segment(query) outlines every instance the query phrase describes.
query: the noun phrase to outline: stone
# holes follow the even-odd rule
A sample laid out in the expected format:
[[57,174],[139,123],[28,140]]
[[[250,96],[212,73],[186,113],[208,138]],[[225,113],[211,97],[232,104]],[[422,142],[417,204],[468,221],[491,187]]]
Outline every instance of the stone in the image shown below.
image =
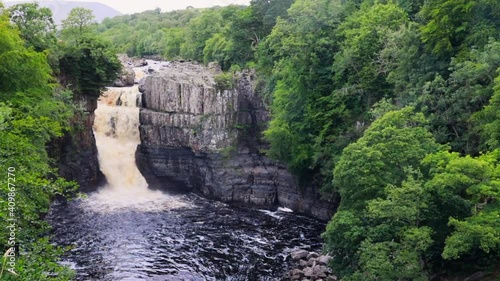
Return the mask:
[[302,268],[306,267],[307,265],[307,261],[306,260],[302,260],[302,258],[299,262],[299,266]]
[[307,257],[308,253],[308,251],[304,250],[298,250],[296,251],[295,251],[290,254],[293,260],[299,260]]
[[303,270],[305,278],[306,277],[313,277],[314,275],[314,273],[313,268],[309,267],[308,267]]
[[142,67],[148,65],[147,61],[143,58],[138,58],[130,57],[129,58],[127,54],[118,54],[118,58],[124,67]]
[[135,83],[135,74],[134,70],[130,67],[123,67],[123,68],[120,74],[117,79],[113,82],[113,86],[118,87],[124,87],[133,86]]
[[313,276],[316,278],[323,278],[327,277],[327,273],[329,272],[329,269],[326,267],[322,265],[315,265],[313,268]]
[[306,259],[308,260],[312,258],[316,258],[319,257],[319,254],[315,252],[311,252],[307,255]]
[[316,265],[316,260],[315,258],[311,258],[307,260],[307,266],[312,267]]
[[291,272],[291,280],[299,280],[304,276],[304,272],[298,269],[293,269]]
[[148,64],[148,63],[145,59],[141,59],[137,61],[134,65],[136,67],[140,67],[147,66]]
[[216,71],[221,71],[221,69],[220,65],[216,62],[211,62],[208,64],[208,68]]
[[324,265],[328,265],[328,263],[331,258],[330,256],[326,255],[322,255],[320,256],[316,259],[318,264]]

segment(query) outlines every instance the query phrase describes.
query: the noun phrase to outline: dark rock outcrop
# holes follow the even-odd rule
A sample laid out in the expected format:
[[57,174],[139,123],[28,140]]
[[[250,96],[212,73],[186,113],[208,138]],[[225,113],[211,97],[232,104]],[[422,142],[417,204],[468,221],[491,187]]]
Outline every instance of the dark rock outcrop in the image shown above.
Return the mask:
[[66,179],[76,181],[80,186],[80,190],[85,192],[90,191],[95,191],[97,187],[105,182],[105,178],[99,168],[96,143],[92,128],[95,116],[94,112],[97,107],[97,102],[96,98],[86,95],[75,95],[74,102],[78,107],[83,108],[83,112],[75,116],[72,122],[73,131],[67,133],[62,137],[51,142],[49,151],[52,157],[58,160],[57,166],[59,170],[59,174]]
[[254,89],[254,73],[249,71],[240,74],[233,80],[220,84],[220,70],[215,67],[207,68],[200,65],[189,63],[173,62],[142,80],[139,86],[142,93],[142,108],[140,114],[140,124],[141,141],[136,154],[137,165],[152,188],[172,189],[176,187],[199,192],[206,196],[227,202],[270,208],[277,206],[282,206],[326,220],[330,219],[333,212],[334,204],[320,199],[318,193],[312,188],[302,190],[298,188],[293,177],[284,166],[266,157],[261,151],[268,146],[261,139],[261,133],[269,118],[269,113],[262,99]]

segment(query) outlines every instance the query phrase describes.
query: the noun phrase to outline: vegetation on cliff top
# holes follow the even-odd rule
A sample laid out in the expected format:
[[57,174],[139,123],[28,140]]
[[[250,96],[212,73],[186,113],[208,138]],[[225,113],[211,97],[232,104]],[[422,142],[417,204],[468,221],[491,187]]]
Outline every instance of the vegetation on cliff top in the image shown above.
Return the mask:
[[[115,56],[104,41],[91,31],[78,33],[72,32],[75,27],[68,25],[62,31],[64,41],[57,42],[55,30],[50,10],[40,7],[35,3],[20,4],[4,10],[0,2],[0,167],[2,173],[0,191],[0,221],[4,224],[0,228],[0,242],[2,254],[7,253],[0,259],[0,280],[71,280],[74,272],[56,263],[63,250],[52,246],[47,238],[49,226],[43,219],[48,210],[50,202],[57,196],[64,196],[76,190],[76,184],[61,178],[55,168],[57,159],[52,159],[48,156],[47,145],[51,140],[61,137],[70,130],[75,114],[79,110],[73,101],[73,93],[97,96],[104,85],[113,81],[120,66]],[[16,261],[10,264],[14,255]],[[85,68],[90,62],[93,66]],[[90,26],[85,24],[82,30]],[[7,224],[13,226],[7,229]]]

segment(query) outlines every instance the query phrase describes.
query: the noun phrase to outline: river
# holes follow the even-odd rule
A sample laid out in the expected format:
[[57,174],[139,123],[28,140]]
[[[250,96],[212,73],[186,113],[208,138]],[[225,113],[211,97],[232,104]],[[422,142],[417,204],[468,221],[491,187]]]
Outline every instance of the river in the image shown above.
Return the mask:
[[136,86],[125,88],[109,88],[99,101],[94,128],[101,170],[107,178],[107,184],[98,191],[65,203],[55,202],[52,206],[47,218],[52,227],[52,240],[55,245],[72,247],[64,256],[63,262],[76,270],[78,281],[158,280],[280,280],[293,264],[288,254],[298,248],[316,251],[321,249],[320,233],[324,230],[324,223],[296,214],[283,207],[273,211],[243,208],[209,200],[192,193],[172,194],[151,190],[135,165],[135,150],[140,141],[139,134],[139,105],[140,95]]

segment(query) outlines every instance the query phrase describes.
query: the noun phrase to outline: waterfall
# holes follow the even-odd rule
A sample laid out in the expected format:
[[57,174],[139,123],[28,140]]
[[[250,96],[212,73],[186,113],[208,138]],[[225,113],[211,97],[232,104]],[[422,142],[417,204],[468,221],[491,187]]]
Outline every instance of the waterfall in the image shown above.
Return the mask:
[[140,142],[139,129],[139,109],[136,104],[140,94],[137,86],[125,88],[109,88],[102,96],[99,101],[98,107],[95,112],[94,131],[98,152],[99,162],[101,170],[106,177],[108,184],[107,188],[117,191],[123,189],[142,191],[147,190],[147,183],[135,165],[135,149]]
[[139,125],[139,115],[140,93],[137,85],[130,87],[118,88],[110,87],[103,93],[98,102],[98,107],[95,112],[95,118],[93,128],[96,140],[100,168],[107,181],[107,185],[100,190],[91,200],[87,200],[96,210],[109,211],[125,209],[134,209],[150,211],[156,211],[187,206],[177,197],[171,196],[161,192],[149,190],[146,181],[137,168],[135,162],[135,153],[137,146],[140,142]]

